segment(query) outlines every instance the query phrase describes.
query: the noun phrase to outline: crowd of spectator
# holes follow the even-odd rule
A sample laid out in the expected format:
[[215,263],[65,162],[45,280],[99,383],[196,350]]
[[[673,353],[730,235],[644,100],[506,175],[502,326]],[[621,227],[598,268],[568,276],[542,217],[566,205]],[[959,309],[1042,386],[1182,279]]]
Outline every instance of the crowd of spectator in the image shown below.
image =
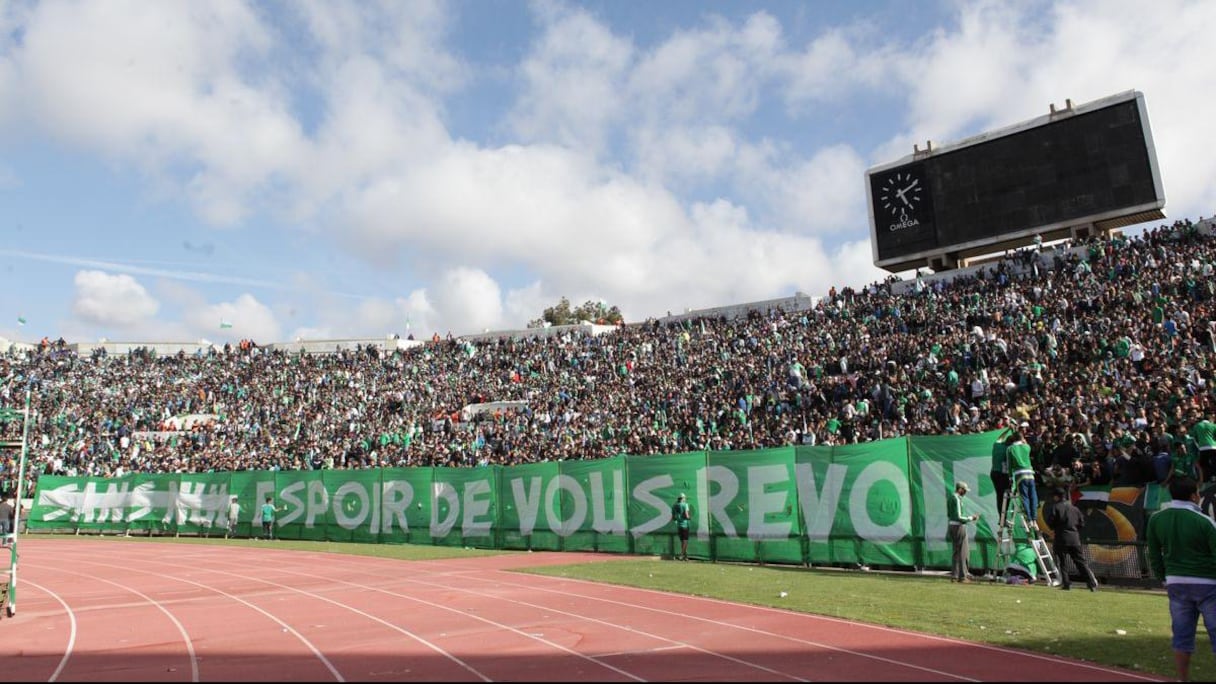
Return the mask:
[[[35,412],[29,431],[30,477],[42,474],[117,476],[127,473],[488,465],[692,451],[753,449],[793,444],[844,444],[912,434],[975,433],[1021,423],[1045,483],[1136,485],[1168,478],[1181,454],[1194,454],[1189,428],[1213,414],[1216,238],[1185,220],[1130,236],[1100,237],[1013,253],[974,273],[833,289],[808,311],[754,311],[736,318],[711,317],[621,325],[611,333],[483,340],[438,338],[412,349],[387,352],[375,346],[323,354],[270,350],[248,341],[198,354],[158,355],[144,348],[127,354],[77,356],[62,340],[0,357],[0,407],[21,408],[29,387]],[[15,450],[0,455],[1,479],[13,486]],[[17,420],[0,421],[0,439],[20,439]],[[511,402],[471,417],[461,408],[483,402]]]

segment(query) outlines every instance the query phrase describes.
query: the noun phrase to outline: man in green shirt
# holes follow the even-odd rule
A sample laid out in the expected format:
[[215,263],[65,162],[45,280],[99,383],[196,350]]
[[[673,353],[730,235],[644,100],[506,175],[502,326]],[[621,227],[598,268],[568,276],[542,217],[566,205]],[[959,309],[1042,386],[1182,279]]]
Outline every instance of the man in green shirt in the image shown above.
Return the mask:
[[968,566],[969,546],[966,524],[978,520],[979,514],[966,514],[963,497],[969,492],[969,486],[966,482],[958,481],[955,486],[954,492],[947,501],[948,536],[952,544],[952,582],[970,583]]
[[[1037,529],[1037,520],[1038,500],[1033,467],[1031,459],[1031,448],[1020,431],[1014,431],[1010,437],[1010,441],[1006,451],[1007,455],[1012,486],[1017,490],[1023,505],[1027,524],[1033,529]],[[1028,427],[1028,423],[1024,422],[1020,425],[1024,429]],[[1005,524],[1013,523],[1006,519]]]
[[1200,474],[1200,482],[1206,482],[1216,478],[1216,424],[1206,418],[1197,410],[1192,410],[1192,416],[1193,424],[1188,434],[1193,439],[1198,452],[1198,459]]
[[1172,626],[1172,645],[1179,681],[1188,681],[1191,656],[1194,651],[1198,618],[1202,614],[1212,651],[1216,654],[1216,522],[1199,508],[1198,484],[1190,478],[1176,478],[1169,487],[1172,500],[1169,505],[1151,516],[1146,527],[1147,557],[1154,576],[1163,581],[1167,590]]
[[272,504],[272,497],[268,495],[265,499],[265,503],[261,506],[261,516],[263,531],[263,538],[268,540],[273,539],[273,528],[275,521],[275,516],[278,509]]
[[672,518],[676,524],[678,537],[681,545],[681,549],[679,560],[688,561],[687,548],[690,531],[691,510],[684,493],[680,493],[675,504],[672,507]]

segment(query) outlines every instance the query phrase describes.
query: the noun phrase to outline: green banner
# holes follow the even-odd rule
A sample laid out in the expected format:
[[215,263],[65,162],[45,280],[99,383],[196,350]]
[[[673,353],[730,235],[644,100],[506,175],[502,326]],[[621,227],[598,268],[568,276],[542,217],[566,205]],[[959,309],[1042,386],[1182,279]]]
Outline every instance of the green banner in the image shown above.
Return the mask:
[[[232,495],[240,505],[236,536],[261,536],[263,504],[269,500],[276,510],[275,535],[282,538],[380,543],[406,543],[513,549],[605,551],[673,556],[680,547],[671,509],[679,493],[685,493],[692,512],[688,553],[694,558],[814,565],[872,565],[948,569],[951,555],[947,539],[946,500],[958,480],[973,486],[965,504],[982,517],[967,529],[973,535],[971,567],[996,569],[998,511],[988,471],[995,432],[977,435],[912,437],[841,446],[789,447],[750,451],[701,452],[472,468],[415,468],[149,475],[102,478],[40,477],[28,524],[30,529],[149,534],[223,534]],[[1115,572],[1136,572],[1136,548],[1146,518],[1168,495],[1155,486],[1086,492],[1081,504],[1092,524],[1086,529],[1096,567]],[[1204,491],[1206,508],[1216,506],[1216,487]]]

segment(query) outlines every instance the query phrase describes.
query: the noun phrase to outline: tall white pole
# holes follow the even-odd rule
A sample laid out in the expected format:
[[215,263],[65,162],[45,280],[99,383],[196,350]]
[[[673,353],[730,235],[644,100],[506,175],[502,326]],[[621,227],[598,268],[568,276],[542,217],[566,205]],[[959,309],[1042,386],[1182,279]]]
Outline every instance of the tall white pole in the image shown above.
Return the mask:
[[27,395],[24,409],[21,451],[16,488],[16,495],[10,555],[10,570],[6,612],[10,618],[16,614],[18,566],[18,530],[20,529],[21,511],[25,468],[27,459],[28,435],[31,417],[31,407],[32,387],[27,387]]

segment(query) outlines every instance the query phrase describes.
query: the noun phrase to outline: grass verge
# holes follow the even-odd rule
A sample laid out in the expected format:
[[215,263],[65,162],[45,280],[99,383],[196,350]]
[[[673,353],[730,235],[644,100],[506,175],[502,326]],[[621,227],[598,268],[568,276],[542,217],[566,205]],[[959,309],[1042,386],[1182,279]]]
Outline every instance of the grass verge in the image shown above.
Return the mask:
[[[1174,678],[1168,600],[1163,592],[1104,587],[1095,594],[1076,582],[1070,592],[1038,586],[1014,586],[982,581],[964,585],[953,584],[944,577],[718,563],[637,561],[530,568],[526,572],[681,593],[817,614],[1073,658]],[[1201,623],[1191,670],[1192,681],[1216,681],[1216,661],[1209,651]]]

